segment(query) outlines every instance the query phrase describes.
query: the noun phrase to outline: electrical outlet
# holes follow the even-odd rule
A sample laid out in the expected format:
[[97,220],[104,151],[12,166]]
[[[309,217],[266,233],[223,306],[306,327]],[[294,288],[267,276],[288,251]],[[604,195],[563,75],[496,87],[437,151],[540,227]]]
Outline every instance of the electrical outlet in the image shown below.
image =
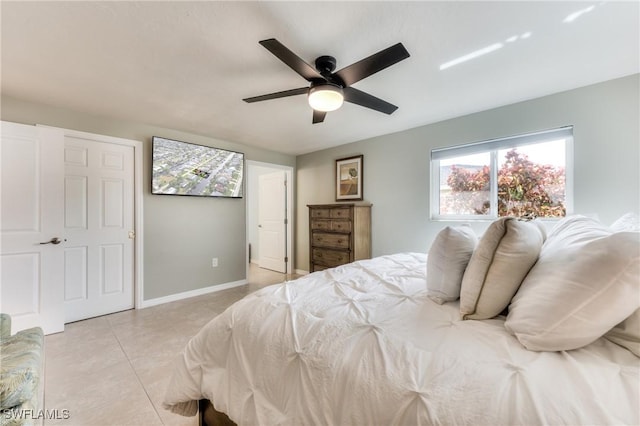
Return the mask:
[[218,258],[212,258],[212,267],[218,267]]

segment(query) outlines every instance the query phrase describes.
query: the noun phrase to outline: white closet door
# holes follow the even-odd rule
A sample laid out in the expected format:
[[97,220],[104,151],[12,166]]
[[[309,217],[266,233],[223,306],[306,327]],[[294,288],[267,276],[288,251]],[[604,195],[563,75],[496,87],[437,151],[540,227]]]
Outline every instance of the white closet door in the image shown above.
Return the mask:
[[81,136],[65,136],[64,218],[67,241],[64,252],[65,281],[64,285],[65,323],[134,308],[134,147],[105,141],[98,135],[85,134]]

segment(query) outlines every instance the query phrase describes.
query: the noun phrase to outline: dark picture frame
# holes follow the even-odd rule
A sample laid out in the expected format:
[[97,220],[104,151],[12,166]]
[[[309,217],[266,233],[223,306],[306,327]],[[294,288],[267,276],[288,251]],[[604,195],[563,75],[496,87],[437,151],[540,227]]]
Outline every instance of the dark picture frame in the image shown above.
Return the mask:
[[336,160],[335,189],[336,187],[336,201],[356,201],[363,200],[363,154],[356,156]]

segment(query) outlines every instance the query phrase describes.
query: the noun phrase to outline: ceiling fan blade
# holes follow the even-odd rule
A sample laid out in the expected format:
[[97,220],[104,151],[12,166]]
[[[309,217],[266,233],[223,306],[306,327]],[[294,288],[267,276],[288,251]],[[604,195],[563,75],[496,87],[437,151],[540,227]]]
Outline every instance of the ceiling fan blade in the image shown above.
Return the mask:
[[410,55],[401,42],[394,45],[344,68],[334,74],[342,79],[345,85],[349,86],[365,78],[409,57]]
[[398,107],[374,96],[351,87],[345,87],[343,90],[345,101],[369,108],[387,114],[392,114]]
[[313,110],[313,124],[315,124],[323,122],[326,116],[327,112],[323,111],[321,111]]
[[272,38],[258,42],[283,62],[308,81],[311,81],[315,79],[325,79],[316,69],[307,63],[277,40]]
[[285,97],[298,95],[302,94],[306,94],[309,90],[307,86],[300,88],[282,91],[253,97],[243,99],[245,102],[250,103],[280,98]]

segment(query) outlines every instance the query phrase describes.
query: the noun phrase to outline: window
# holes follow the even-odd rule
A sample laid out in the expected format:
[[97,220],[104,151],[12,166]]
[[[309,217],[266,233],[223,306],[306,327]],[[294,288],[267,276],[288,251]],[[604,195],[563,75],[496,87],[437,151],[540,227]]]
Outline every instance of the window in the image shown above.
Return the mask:
[[431,150],[432,183],[431,190],[431,218],[436,219],[492,219],[505,216],[531,216],[547,218],[565,217],[572,207],[571,162],[573,126],[446,148]]

